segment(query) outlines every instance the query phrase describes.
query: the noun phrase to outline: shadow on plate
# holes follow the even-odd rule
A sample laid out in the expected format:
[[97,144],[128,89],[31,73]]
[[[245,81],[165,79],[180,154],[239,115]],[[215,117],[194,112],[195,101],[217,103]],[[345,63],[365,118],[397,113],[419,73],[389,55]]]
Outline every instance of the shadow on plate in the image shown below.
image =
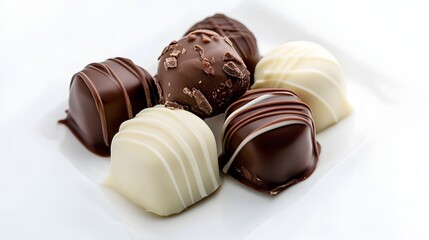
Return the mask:
[[63,119],[66,117],[67,102],[63,102],[52,109],[41,119],[37,125],[37,130],[46,138],[50,140],[58,142],[59,151],[77,170],[92,181],[96,183],[102,182],[106,174],[110,158],[105,158],[97,156],[86,149],[64,124],[58,124],[58,120]]

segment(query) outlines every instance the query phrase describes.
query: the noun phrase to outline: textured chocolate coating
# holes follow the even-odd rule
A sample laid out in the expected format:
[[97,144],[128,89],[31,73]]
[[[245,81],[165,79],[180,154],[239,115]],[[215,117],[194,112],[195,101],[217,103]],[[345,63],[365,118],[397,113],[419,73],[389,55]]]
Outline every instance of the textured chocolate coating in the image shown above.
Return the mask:
[[260,89],[256,90],[250,90],[228,108],[222,134],[223,152],[219,159],[221,169],[249,187],[274,196],[288,187],[309,177],[315,169],[320,151],[320,147],[315,138],[315,127],[309,107],[304,103],[293,93],[287,90],[275,89]]
[[250,73],[250,85],[253,85],[255,67],[257,63],[260,59],[260,57],[257,45],[257,41],[253,33],[244,25],[240,22],[234,19],[230,18],[223,14],[216,14],[197,23],[189,29],[185,35],[195,30],[200,29],[208,29],[217,32],[219,35],[227,37],[230,39],[239,55],[243,60],[247,67]]
[[155,78],[161,100],[167,107],[178,108],[182,108],[190,111],[203,118],[210,117],[223,113],[228,106],[242,95],[249,87],[249,73],[243,61],[235,50],[227,37],[222,37],[210,30],[196,30],[178,41],[173,41],[165,48],[160,57],[157,74]]
[[118,58],[109,59],[101,63],[93,63],[88,65],[84,69],[73,76],[70,86],[69,109],[67,112],[67,119],[58,121],[68,126],[75,135],[88,149],[97,154],[103,156],[110,156],[110,144],[114,135],[118,132],[120,124],[124,121],[133,117],[141,110],[147,107],[152,107],[158,103],[158,95],[156,94],[154,81],[150,74],[142,68],[134,64],[130,59]]

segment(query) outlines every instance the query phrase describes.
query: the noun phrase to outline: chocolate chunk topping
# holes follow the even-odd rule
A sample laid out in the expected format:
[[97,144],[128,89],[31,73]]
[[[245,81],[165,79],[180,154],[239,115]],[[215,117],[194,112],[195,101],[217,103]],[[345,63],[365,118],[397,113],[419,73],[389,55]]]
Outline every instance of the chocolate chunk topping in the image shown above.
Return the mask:
[[205,58],[204,54],[204,50],[201,46],[196,44],[196,45],[193,46],[193,49],[199,52],[200,58],[202,61],[202,68],[205,73],[211,75],[215,75],[215,71],[213,67],[212,66],[214,63],[214,57],[210,60],[206,58]]
[[172,68],[176,68],[177,66],[177,62],[176,58],[172,57],[168,57],[170,58],[166,58],[164,64],[165,69],[167,70]]
[[[223,14],[216,14],[202,20],[191,27],[185,34],[186,35],[199,29],[205,29],[214,31],[220,35],[220,37],[212,36],[213,42],[221,41],[233,46],[237,53],[233,52],[235,56],[240,57],[245,64],[247,69],[250,71],[251,82],[251,86],[253,82],[254,70],[256,65],[260,58],[256,39],[253,33],[244,25],[242,23]],[[223,37],[228,37],[228,40],[224,39]],[[242,69],[241,67],[238,68]]]
[[193,49],[199,52],[200,58],[203,59],[204,59],[204,50],[201,46],[196,44],[196,45],[193,46]]
[[227,62],[229,63],[224,64],[223,68],[222,69],[227,75],[233,77],[242,79],[244,75],[236,65],[231,61]]
[[213,63],[208,60],[209,59],[204,58],[202,61],[203,65],[202,68],[203,70],[206,74],[213,75],[214,77],[215,73],[214,68],[212,66]]
[[239,59],[230,52],[226,52],[224,56],[223,61],[230,61],[230,60],[234,61],[241,62]]
[[[186,109],[203,118],[212,117],[225,111],[227,107],[247,90],[249,85],[249,75],[246,75],[246,67],[242,61],[235,61],[235,57],[228,65],[229,60],[225,61],[223,59],[226,52],[239,59],[241,59],[236,49],[232,47],[217,32],[202,30],[195,30],[183,38],[178,41],[176,48],[170,50],[162,56],[159,62],[158,71],[160,85],[164,90],[163,94],[165,101],[171,101],[181,105]],[[176,68],[172,69],[168,61],[174,66],[173,61],[166,58],[176,58]]]
[[173,49],[174,50],[178,45],[177,41],[175,40],[174,40],[169,44],[168,49],[168,50],[172,50]]
[[192,94],[196,101],[199,109],[207,115],[210,115],[213,110],[210,104],[203,94],[197,89],[193,88],[192,90]]
[[158,75],[155,75],[154,77],[154,81],[159,97],[159,102],[162,103],[164,101],[163,92],[161,87],[159,83]]
[[204,34],[203,33],[202,38],[203,43],[210,43],[211,41],[210,37]]
[[192,92],[189,88],[186,87],[183,89],[183,93],[187,95],[192,98],[193,97]]
[[195,34],[191,33],[188,35],[188,42],[191,42],[195,40],[196,38]]
[[170,54],[170,56],[176,57],[176,59],[179,55],[181,51],[179,50],[175,50],[177,49],[173,50]]
[[175,102],[167,101],[166,101],[164,105],[166,107],[170,109],[183,109],[185,108],[181,105]]

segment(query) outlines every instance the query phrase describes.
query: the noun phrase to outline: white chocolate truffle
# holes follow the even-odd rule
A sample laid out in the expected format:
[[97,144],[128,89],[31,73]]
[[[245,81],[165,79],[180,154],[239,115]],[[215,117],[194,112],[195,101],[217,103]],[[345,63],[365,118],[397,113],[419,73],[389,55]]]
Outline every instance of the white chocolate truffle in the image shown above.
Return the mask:
[[351,113],[351,108],[346,97],[345,79],[343,71],[338,61],[329,51],[317,44],[311,42],[299,41],[287,43],[271,51],[262,58],[257,65],[255,71],[255,82],[251,89],[262,88],[282,88],[290,90],[294,92],[306,103],[310,106],[316,126],[317,132],[321,131],[336,123],[347,116]]
[[221,183],[221,179],[219,173],[216,144],[214,136],[210,129],[203,120],[190,112],[180,109],[172,110],[159,105],[154,107],[142,110],[136,117],[122,123],[118,133],[113,137],[111,149],[111,163],[106,184],[136,204],[153,213],[163,216],[179,213],[191,205],[206,197],[217,189]]

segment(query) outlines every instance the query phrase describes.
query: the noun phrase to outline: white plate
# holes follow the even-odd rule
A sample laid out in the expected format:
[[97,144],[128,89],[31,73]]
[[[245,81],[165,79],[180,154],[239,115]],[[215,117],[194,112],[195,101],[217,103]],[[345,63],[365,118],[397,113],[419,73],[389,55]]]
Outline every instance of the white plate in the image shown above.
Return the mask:
[[[13,200],[23,202],[21,211],[27,210],[32,213],[28,218],[23,217],[23,226],[28,226],[30,235],[46,233],[48,228],[55,233],[69,235],[78,234],[80,231],[96,232],[91,236],[105,236],[114,239],[114,236],[106,234],[113,231],[114,228],[120,229],[124,235],[115,236],[118,237],[131,236],[151,237],[151,238],[182,239],[194,236],[196,239],[238,239],[246,235],[267,219],[294,206],[324,175],[367,139],[371,132],[379,126],[373,120],[389,117],[389,108],[395,105],[388,80],[384,80],[378,74],[367,67],[355,61],[344,52],[308,33],[281,16],[278,16],[255,2],[249,5],[243,4],[226,14],[239,19],[251,28],[258,39],[261,54],[289,40],[310,40],[327,47],[339,60],[344,67],[348,79],[348,95],[354,109],[353,114],[334,126],[324,131],[316,137],[322,146],[322,153],[316,170],[310,178],[288,189],[275,197],[268,196],[247,188],[226,175],[224,183],[216,193],[177,216],[162,218],[147,212],[132,204],[115,192],[100,185],[107,171],[109,158],[100,158],[87,151],[65,127],[54,122],[65,117],[64,109],[67,109],[67,99],[62,95],[55,93],[65,91],[54,88],[40,95],[12,120],[10,128],[4,130],[7,140],[2,140],[2,146],[6,146],[6,159],[22,159],[22,175],[13,176],[9,172],[11,181],[15,181],[14,189],[9,189],[15,193],[21,193],[7,201],[13,202]],[[68,230],[72,224],[79,222],[77,233]],[[36,111],[36,107],[46,105],[50,108],[45,111]],[[37,124],[28,129],[21,127],[36,120]],[[49,227],[59,219],[61,219],[56,229],[51,229]],[[264,20],[252,17],[252,13],[257,12],[259,16],[264,16]],[[280,26],[283,31],[274,31],[274,26]],[[13,219],[11,210],[4,216]],[[7,176],[8,173],[0,169],[0,175]],[[88,220],[82,216],[93,216]],[[13,145],[7,144],[3,141],[10,141]],[[104,229],[105,226],[111,226],[112,229]],[[38,220],[43,223],[31,223]],[[36,211],[31,206],[41,209]],[[64,220],[63,215],[71,220]],[[8,189],[5,182],[3,188]],[[378,81],[370,81],[371,79],[378,79]],[[25,191],[18,191],[17,189],[25,189]],[[184,31],[188,26],[183,26]]]

